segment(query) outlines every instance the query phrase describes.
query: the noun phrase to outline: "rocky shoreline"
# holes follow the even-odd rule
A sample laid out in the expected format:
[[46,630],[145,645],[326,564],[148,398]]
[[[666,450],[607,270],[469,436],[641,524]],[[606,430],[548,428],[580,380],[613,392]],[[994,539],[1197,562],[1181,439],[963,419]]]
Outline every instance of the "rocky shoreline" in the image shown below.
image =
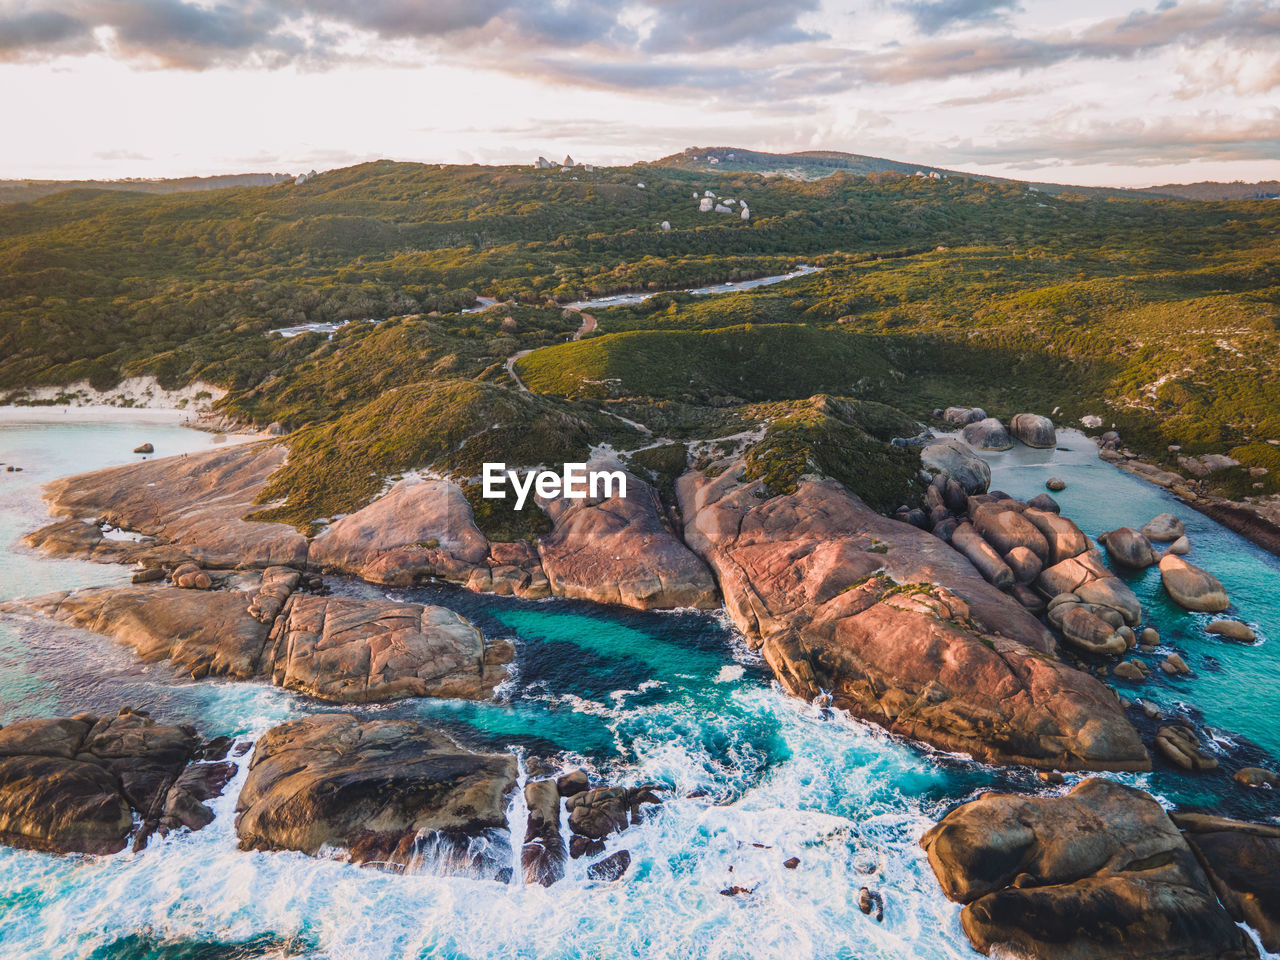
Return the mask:
[[[1167,724],[1146,744],[1124,701],[1098,679],[1097,659],[1122,655],[1140,644],[1141,605],[1078,527],[1045,495],[1023,502],[989,490],[990,471],[966,445],[946,440],[921,452],[930,480],[922,506],[885,518],[833,480],[803,479],[793,493],[774,493],[735,458],[686,472],[676,483],[677,510],[664,506],[653,487],[629,472],[627,500],[539,500],[552,531],[534,542],[492,542],[480,531],[459,485],[447,479],[404,477],[359,511],[329,520],[311,539],[285,524],[248,520],[286,450],[271,441],[164,460],[151,460],[55,481],[45,491],[55,520],[24,541],[46,554],[136,565],[135,584],[56,593],[0,605],[1,614],[45,617],[118,640],[147,661],[166,661],[189,676],[268,682],[322,702],[354,705],[417,697],[488,699],[506,676],[515,651],[445,607],[327,595],[320,573],[347,575],[394,587],[440,579],[476,591],[534,599],[556,596],[649,610],[721,606],[792,696],[841,709],[905,738],[988,763],[1036,768],[1052,784],[1062,771],[1147,771],[1155,753],[1196,768],[1196,739]],[[285,722],[258,739],[236,802],[238,836],[244,849],[329,853],[398,870],[432,867],[548,885],[563,877],[568,859],[595,858],[587,875],[601,881],[626,877],[631,855],[608,844],[662,799],[651,789],[601,785],[532,757],[523,772],[513,754],[474,753],[423,723],[331,713]],[[1280,909],[1255,865],[1276,853],[1269,827],[1228,822],[1176,827],[1145,793],[1086,779],[1067,798],[983,797],[952,812],[923,839],[946,895],[964,903],[964,928],[977,950],[1012,948],[1027,956],[1253,956],[1235,921],[1273,936]],[[119,759],[147,768],[148,746],[105,755],[89,733],[105,721],[90,717],[12,725],[0,731],[0,767],[17,771],[0,792],[0,840],[57,852],[111,853],[152,831],[203,827],[211,799],[234,773],[190,732],[125,712],[112,723],[156,729],[140,742],[177,743],[147,791],[130,792]],[[1182,560],[1173,538],[1151,525],[1114,531],[1101,541],[1113,561],[1142,567],[1158,560],[1152,539],[1170,544],[1160,565],[1170,595],[1191,609],[1219,609],[1211,576]],[[73,763],[113,811],[88,840],[42,821],[32,805],[41,794],[29,771]],[[1025,414],[1010,427],[973,419],[970,443],[1052,445],[1053,424]],[[516,797],[528,812],[524,825],[509,822]]]

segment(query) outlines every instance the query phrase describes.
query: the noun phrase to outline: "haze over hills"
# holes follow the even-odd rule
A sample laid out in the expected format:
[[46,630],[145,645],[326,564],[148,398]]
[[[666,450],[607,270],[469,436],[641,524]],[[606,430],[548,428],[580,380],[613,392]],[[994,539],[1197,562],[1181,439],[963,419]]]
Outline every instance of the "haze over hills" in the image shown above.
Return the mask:
[[267,186],[292,178],[291,174],[275,173],[247,173],[237,174],[172,178],[141,178],[71,180],[31,179],[0,180],[0,203],[29,202],[64,190],[79,189],[109,190],[151,194],[164,194],[194,192],[232,187]]

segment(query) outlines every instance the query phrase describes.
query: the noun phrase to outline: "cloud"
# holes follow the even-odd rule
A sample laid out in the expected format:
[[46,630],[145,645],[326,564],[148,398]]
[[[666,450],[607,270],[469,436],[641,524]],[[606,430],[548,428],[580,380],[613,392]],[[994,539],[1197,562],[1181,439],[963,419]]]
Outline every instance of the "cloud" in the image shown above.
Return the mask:
[[905,0],[894,5],[897,9],[909,15],[922,33],[935,34],[948,28],[991,22],[1000,19],[1001,15],[1019,11],[1022,7],[1014,0]]
[[1207,0],[1105,19],[1074,33],[1059,31],[1033,36],[1020,36],[1009,33],[973,38],[959,38],[908,43],[862,59],[851,69],[865,80],[887,83],[902,83],[1005,71],[1028,71],[1078,59],[1131,59],[1169,47],[1196,46],[1223,40],[1249,48],[1274,47],[1280,38],[1280,7],[1266,0]]
[[1225,162],[1271,160],[1280,155],[1280,108],[1242,119],[1212,112],[1141,119],[1073,121],[1075,110],[1046,118],[1042,127],[1029,135],[1021,132],[979,144],[969,140],[957,140],[944,145],[955,163],[1004,164],[1026,170],[1050,166],[1092,164],[1148,166],[1197,161]]

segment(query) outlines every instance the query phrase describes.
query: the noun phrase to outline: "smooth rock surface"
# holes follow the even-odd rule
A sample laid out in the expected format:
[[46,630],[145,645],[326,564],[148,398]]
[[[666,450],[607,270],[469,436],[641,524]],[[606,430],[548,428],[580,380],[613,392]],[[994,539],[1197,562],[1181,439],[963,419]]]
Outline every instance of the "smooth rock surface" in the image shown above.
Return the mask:
[[1169,597],[1185,609],[1203,612],[1219,612],[1231,605],[1224,587],[1216,577],[1204,570],[1175,555],[1167,554],[1160,561],[1159,565],[1163,586]]
[[740,465],[713,479],[697,472],[684,475],[678,485],[687,541],[717,572],[730,616],[789,691],[809,701],[828,690],[837,706],[901,734],[990,761],[1067,769],[1090,768],[1145,769],[1150,759],[1113,695],[1095,679],[1051,658],[1055,647],[1043,626],[1014,600],[990,586],[962,556],[931,535],[879,515],[834,481],[804,482],[795,494],[764,499],[759,482],[742,482]]
[[1049,418],[1031,413],[1022,413],[1014,416],[1010,423],[1010,431],[1014,437],[1026,445],[1037,448],[1054,448],[1057,444],[1056,431],[1052,422]]
[[953,811],[926,833],[921,842],[946,896],[965,905],[960,920],[974,948],[988,956],[998,949],[1029,960],[1114,960],[1138,958],[1246,960],[1257,953],[1217,899],[1192,850],[1161,806],[1146,793],[1114,782],[1092,779],[1083,781],[1064,797],[1036,798],[989,793]]
[[991,474],[989,465],[964,444],[954,439],[948,439],[931,443],[921,449],[921,463],[927,469],[944,473],[968,494],[984,493],[989,487]]
[[249,772],[237,802],[237,831],[242,849],[299,851],[314,855],[327,848],[343,851],[352,861],[409,864],[429,839],[455,846],[490,831],[506,830],[506,805],[516,782],[516,759],[510,754],[479,754],[463,749],[443,733],[409,720],[362,719],[348,714],[318,714],[273,727],[256,743]]

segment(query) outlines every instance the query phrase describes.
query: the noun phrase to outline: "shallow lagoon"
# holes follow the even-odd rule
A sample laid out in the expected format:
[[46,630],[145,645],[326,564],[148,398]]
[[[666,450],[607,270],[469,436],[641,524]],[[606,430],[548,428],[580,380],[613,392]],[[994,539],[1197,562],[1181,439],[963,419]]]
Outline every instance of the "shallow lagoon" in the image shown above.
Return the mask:
[[[584,861],[571,862],[567,879],[549,890],[422,872],[403,876],[296,854],[241,853],[235,846],[232,811],[241,776],[217,803],[218,818],[206,831],[155,842],[143,852],[93,860],[0,849],[0,957],[227,956],[217,945],[239,944],[237,955],[356,957],[741,957],[954,958],[974,956],[959,928],[957,907],[944,901],[917,845],[918,835],[950,806],[986,788],[1044,789],[1029,773],[1010,774],[927,752],[784,695],[770,683],[761,663],[720,618],[696,613],[647,614],[564,601],[524,602],[431,585],[393,595],[453,606],[495,636],[509,636],[518,644],[517,674],[494,703],[422,700],[364,709],[373,714],[423,716],[472,746],[564,758],[617,781],[663,783],[672,797],[655,817],[611,842],[634,855],[627,881],[612,886],[587,881]],[[266,685],[184,680],[162,665],[142,665],[110,640],[45,624],[0,621],[0,721],[130,704],[150,708],[159,719],[195,723],[205,735],[253,736],[298,712],[331,709]],[[0,474],[0,542],[8,545],[45,519],[38,486],[52,477],[134,459],[128,451],[146,439],[162,454],[204,448],[210,436],[167,425],[0,425],[0,461],[23,463],[23,474]],[[123,568],[41,558],[19,548],[2,555],[0,597],[126,580]],[[1090,513],[1085,481],[1121,484],[1110,492],[1131,498],[1160,492],[1082,455],[1079,477],[1054,464],[1071,485],[1062,501],[1091,534],[1121,523]],[[1158,683],[1165,702],[1201,703],[1226,691],[1192,658],[1199,679]],[[1010,457],[996,465],[999,486],[1022,496],[1039,490],[1043,465]],[[1188,799],[1230,788],[1160,773],[1121,779]],[[1271,644],[1238,649],[1203,640],[1226,668],[1248,675]],[[862,916],[855,903],[863,884],[884,891],[886,910],[882,925]],[[1233,570],[1209,563],[1209,533],[1192,529],[1196,558],[1232,585]],[[1205,718],[1265,743],[1264,731],[1243,731],[1226,701]],[[1268,560],[1244,550],[1239,575],[1275,576]],[[334,581],[335,590],[359,595],[381,589],[357,582]],[[731,883],[755,889],[746,898],[719,895]],[[1262,717],[1275,716],[1274,699],[1253,699]],[[1264,634],[1278,620],[1258,607]],[[1163,634],[1172,629],[1162,609],[1154,617]],[[802,865],[790,872],[781,863],[794,854]]]

